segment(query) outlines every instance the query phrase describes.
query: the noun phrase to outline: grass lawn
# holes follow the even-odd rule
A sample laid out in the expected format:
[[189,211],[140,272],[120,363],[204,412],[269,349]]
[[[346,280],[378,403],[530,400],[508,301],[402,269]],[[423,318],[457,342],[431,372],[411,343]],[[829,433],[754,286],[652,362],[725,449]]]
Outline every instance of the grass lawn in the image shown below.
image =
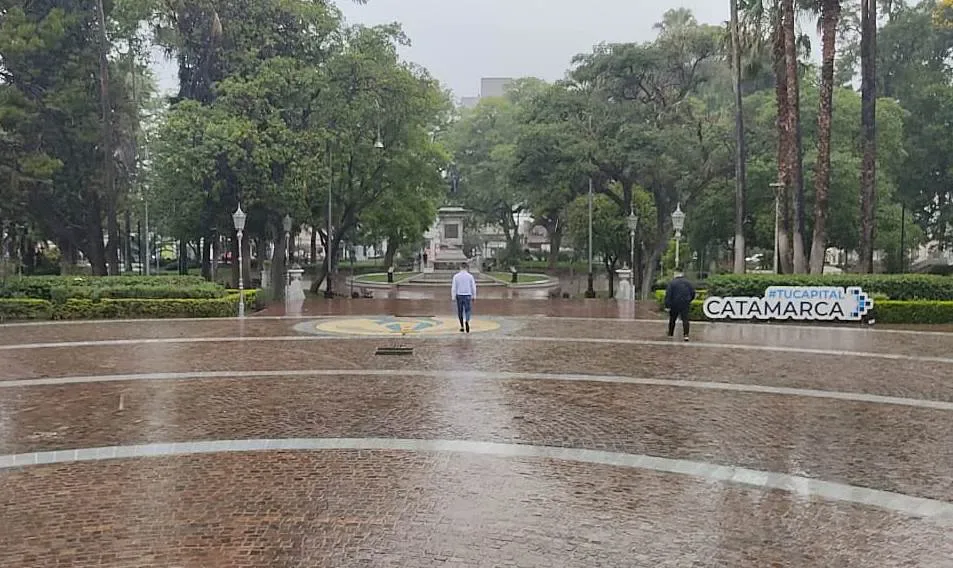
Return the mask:
[[[382,274],[373,274],[357,276],[355,279],[355,283],[365,282],[370,283],[387,283],[387,273]],[[398,283],[413,277],[419,273],[409,272],[394,272],[394,282]]]
[[[518,273],[518,284],[527,284],[544,282],[548,280],[548,276],[537,274],[530,274]],[[507,272],[495,272],[490,274],[492,277],[507,283],[511,283],[511,274]]]

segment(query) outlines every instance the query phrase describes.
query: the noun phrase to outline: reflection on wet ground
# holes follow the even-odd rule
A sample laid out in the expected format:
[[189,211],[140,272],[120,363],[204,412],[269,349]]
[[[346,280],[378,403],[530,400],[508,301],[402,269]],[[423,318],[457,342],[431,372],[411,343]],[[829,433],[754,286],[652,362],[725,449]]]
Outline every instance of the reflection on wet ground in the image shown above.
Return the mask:
[[[116,322],[0,326],[0,566],[653,566],[952,566],[953,557],[953,335],[860,328],[714,324],[695,326],[692,343],[669,342],[654,306],[604,302],[479,300],[473,335],[460,334],[442,319],[453,313],[449,300],[377,300],[305,303],[300,317],[286,318],[280,308],[245,320]],[[398,343],[415,347],[411,357],[375,357],[376,347]]]

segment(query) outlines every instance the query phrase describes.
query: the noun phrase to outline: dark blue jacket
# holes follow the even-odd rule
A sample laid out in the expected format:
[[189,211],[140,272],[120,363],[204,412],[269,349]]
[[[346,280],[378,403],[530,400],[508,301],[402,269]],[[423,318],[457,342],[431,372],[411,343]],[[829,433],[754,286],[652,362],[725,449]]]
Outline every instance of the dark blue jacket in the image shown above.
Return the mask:
[[667,285],[664,303],[665,307],[669,309],[681,309],[689,307],[691,303],[696,297],[696,293],[692,284],[685,277],[676,277]]

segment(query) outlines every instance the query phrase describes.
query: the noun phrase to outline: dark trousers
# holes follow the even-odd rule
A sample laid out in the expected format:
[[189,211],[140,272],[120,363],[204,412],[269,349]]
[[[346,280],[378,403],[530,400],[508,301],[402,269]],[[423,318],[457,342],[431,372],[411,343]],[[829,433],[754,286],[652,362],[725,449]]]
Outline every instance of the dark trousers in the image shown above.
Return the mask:
[[472,298],[468,295],[458,295],[456,298],[458,317],[461,327],[464,325],[464,322],[469,322],[471,317],[472,307]]
[[689,334],[690,329],[689,316],[690,306],[672,306],[669,311],[669,316],[668,335],[673,337],[677,319],[682,319],[683,335],[687,337]]

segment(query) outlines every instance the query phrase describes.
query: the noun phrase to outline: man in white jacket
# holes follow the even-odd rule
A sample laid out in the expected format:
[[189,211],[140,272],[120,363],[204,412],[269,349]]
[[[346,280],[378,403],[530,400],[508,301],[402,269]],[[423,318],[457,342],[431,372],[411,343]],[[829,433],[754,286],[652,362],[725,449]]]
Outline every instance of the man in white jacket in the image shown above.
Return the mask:
[[472,302],[476,294],[476,285],[474,277],[468,272],[468,263],[463,263],[459,272],[454,275],[452,283],[451,294],[452,299],[456,302],[458,317],[460,324],[460,332],[470,333],[470,323],[472,308]]

